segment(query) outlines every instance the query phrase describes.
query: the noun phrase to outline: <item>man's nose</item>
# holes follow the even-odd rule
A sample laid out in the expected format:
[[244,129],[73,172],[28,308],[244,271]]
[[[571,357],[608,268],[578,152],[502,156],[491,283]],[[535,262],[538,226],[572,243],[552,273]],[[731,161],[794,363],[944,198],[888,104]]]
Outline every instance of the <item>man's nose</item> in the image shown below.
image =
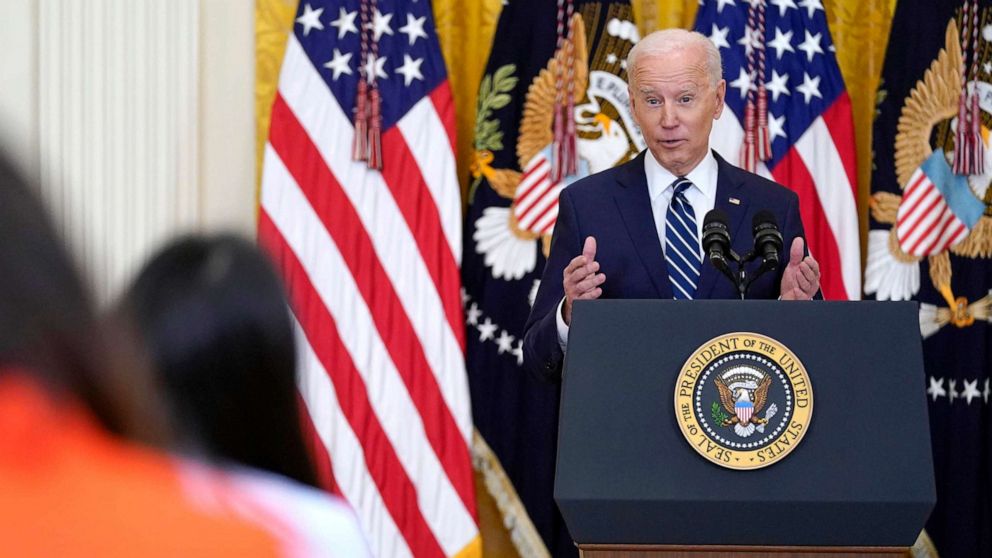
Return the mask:
[[678,124],[678,118],[672,106],[665,104],[660,109],[660,125],[664,128],[675,128]]

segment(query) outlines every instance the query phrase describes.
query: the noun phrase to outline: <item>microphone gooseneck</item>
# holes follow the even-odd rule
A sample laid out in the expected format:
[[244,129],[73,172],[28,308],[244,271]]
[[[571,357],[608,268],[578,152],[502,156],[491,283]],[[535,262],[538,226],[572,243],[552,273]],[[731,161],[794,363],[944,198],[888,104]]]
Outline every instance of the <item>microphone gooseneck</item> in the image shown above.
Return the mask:
[[762,210],[755,214],[752,220],[752,229],[755,253],[761,256],[762,264],[760,273],[777,269],[780,259],[780,254],[783,249],[783,238],[774,215],[769,210]]
[[731,245],[729,229],[727,217],[725,212],[719,209],[713,209],[705,215],[701,237],[701,242],[703,249],[710,261],[721,260],[726,264],[726,256],[730,251]]
[[731,250],[731,240],[727,215],[723,210],[716,208],[705,214],[701,236],[701,244],[706,255],[712,265],[731,281],[734,285],[736,290],[740,293],[740,283],[737,274],[731,269],[728,259],[739,262],[739,257]]
[[[707,258],[715,268],[731,281],[742,300],[746,298],[746,293],[751,284],[759,277],[769,271],[773,271],[778,268],[784,246],[782,234],[779,230],[775,216],[769,210],[760,210],[752,218],[753,248],[742,256],[733,251],[728,216],[723,210],[716,208],[705,214],[701,236],[701,245]],[[761,257],[761,263],[750,275],[746,268],[748,263]],[[736,270],[732,269],[731,262],[736,263]]]

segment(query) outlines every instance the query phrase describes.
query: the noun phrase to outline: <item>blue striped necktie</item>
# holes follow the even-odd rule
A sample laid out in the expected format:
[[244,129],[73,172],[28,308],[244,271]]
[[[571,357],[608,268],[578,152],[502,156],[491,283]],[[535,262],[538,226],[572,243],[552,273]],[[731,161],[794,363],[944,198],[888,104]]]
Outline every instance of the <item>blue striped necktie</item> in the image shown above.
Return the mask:
[[695,214],[683,192],[693,184],[687,179],[680,176],[673,185],[674,191],[667,213],[665,234],[666,238],[665,255],[674,299],[693,299],[696,292],[702,262],[697,234]]

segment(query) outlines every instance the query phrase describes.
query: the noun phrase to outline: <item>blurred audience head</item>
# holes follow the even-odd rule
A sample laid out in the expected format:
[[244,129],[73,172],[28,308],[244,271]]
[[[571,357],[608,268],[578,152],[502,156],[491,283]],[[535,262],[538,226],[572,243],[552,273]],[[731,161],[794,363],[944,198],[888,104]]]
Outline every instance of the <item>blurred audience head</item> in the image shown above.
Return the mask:
[[274,472],[310,485],[317,483],[302,434],[300,410],[296,388],[295,344],[289,308],[280,281],[268,260],[253,243],[233,236],[196,237],[179,238],[148,261],[121,302],[120,314],[133,323],[150,356],[154,372],[170,396],[179,434],[201,446],[211,456]]
[[0,375],[16,372],[31,377],[52,395],[82,402],[104,426],[113,432],[140,441],[161,445],[167,443],[165,415],[149,386],[147,371],[121,331],[113,333],[98,322],[87,290],[37,194],[9,160],[0,153],[0,270],[0,371]]

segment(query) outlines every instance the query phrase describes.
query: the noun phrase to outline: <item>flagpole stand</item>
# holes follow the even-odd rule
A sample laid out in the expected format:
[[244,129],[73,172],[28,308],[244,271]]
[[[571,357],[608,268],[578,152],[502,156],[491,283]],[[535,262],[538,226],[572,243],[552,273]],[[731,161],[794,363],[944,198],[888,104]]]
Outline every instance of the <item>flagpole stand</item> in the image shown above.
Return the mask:
[[604,545],[588,544],[578,546],[581,558],[721,558],[766,556],[780,558],[850,558],[854,556],[876,556],[890,558],[912,557],[911,549],[906,547],[813,547],[791,546],[711,546],[704,545],[688,546],[664,545]]

